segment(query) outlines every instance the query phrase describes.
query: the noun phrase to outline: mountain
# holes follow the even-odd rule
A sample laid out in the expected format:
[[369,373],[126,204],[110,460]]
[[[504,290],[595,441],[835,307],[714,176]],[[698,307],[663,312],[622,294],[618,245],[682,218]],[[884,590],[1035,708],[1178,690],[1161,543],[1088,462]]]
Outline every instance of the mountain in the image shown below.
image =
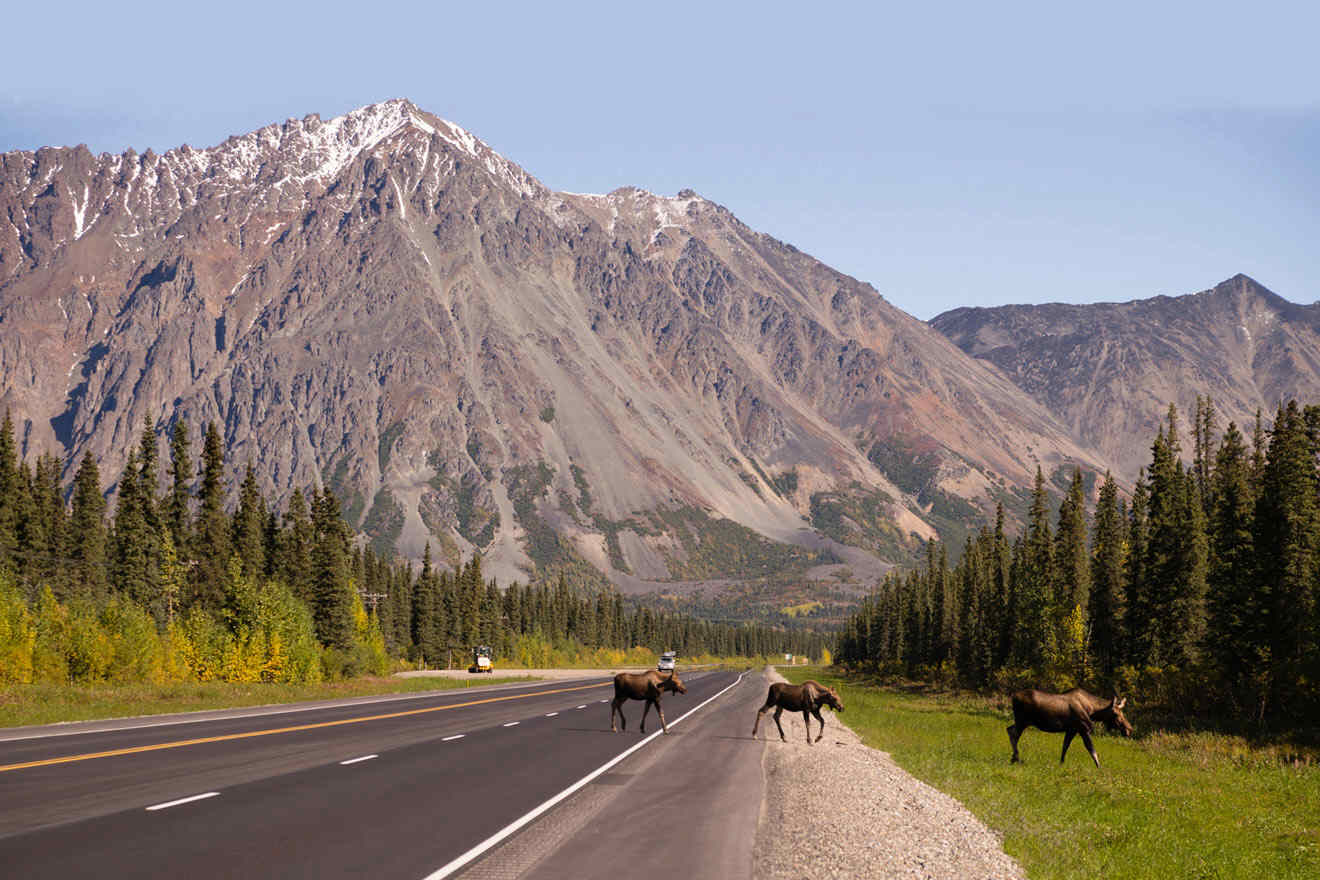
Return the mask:
[[[1320,304],[1305,306],[1287,301],[1241,273],[1204,292],[1176,297],[1163,296],[1123,303],[1026,305],[991,308],[960,308],[938,315],[930,323],[964,351],[990,363],[1067,424],[1079,442],[1095,448],[1121,468],[1121,476],[1133,481],[1140,467],[1149,463],[1151,441],[1171,401],[1187,417],[1192,413],[1197,394],[1213,398],[1221,429],[1233,420],[1249,437],[1258,407],[1268,424],[1280,402],[1320,400]],[[1184,454],[1190,454],[1190,442],[1184,442]]]
[[401,99],[324,120],[314,115],[236,136],[213,148],[94,156],[84,147],[5,153],[0,170],[0,408],[12,408],[24,451],[98,456],[104,474],[117,474],[145,416],[163,438],[175,419],[222,427],[232,475],[251,461],[267,493],[280,497],[299,485],[326,483],[342,498],[348,518],[377,546],[417,557],[428,540],[452,561],[479,549],[501,580],[570,571],[639,592],[768,583],[862,586],[939,529],[954,539],[985,517],[993,496],[1019,502],[1039,463],[1050,473],[1069,462],[1100,469],[1105,462],[1004,375],[884,300],[875,290],[742,223],[726,209],[687,190],[669,198],[626,187],[603,196],[554,192],[469,133]]

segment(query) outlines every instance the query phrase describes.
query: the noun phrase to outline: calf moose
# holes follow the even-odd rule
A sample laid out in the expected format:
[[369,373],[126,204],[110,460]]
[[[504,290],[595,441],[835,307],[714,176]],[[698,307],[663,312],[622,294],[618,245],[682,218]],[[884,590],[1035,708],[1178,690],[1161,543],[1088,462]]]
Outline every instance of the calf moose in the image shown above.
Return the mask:
[[622,707],[629,700],[644,700],[645,705],[639,731],[645,733],[645,720],[653,704],[659,716],[663,731],[667,734],[667,725],[660,703],[660,697],[663,692],[686,694],[686,688],[675,672],[660,672],[655,669],[641,673],[617,673],[614,678],[615,695],[611,703],[611,728],[613,732],[618,732],[615,719],[616,713],[625,731],[627,722]]
[[1014,723],[1006,729],[1013,749],[1011,763],[1019,763],[1018,741],[1023,732],[1032,725],[1044,732],[1061,732],[1065,734],[1061,757],[1061,764],[1075,735],[1080,735],[1097,768],[1100,763],[1090,736],[1095,722],[1104,722],[1112,728],[1116,727],[1124,736],[1131,736],[1133,728],[1121,711],[1127,701],[1116,696],[1108,702],[1078,687],[1063,694],[1054,694],[1033,689],[1020,691],[1012,695]]
[[810,718],[813,714],[820,724],[820,731],[815,741],[819,742],[823,735],[824,722],[819,708],[826,705],[842,713],[844,706],[837,692],[812,680],[799,685],[793,685],[781,682],[770,684],[765,703],[758,711],[751,737],[756,737],[762,715],[771,709],[775,709],[773,717],[783,742],[787,741],[779,718],[785,709],[803,712],[808,745],[812,744],[810,732]]

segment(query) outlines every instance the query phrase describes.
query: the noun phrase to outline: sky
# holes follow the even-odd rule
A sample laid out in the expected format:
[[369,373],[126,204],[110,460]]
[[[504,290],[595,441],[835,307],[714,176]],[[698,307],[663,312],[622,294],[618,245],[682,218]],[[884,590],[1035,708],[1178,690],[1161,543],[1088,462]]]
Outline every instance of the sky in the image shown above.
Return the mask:
[[729,208],[744,221],[874,286],[890,301],[924,320],[954,307],[1011,303],[1117,301],[1201,291],[1241,271],[1293,302],[1320,299],[1320,4],[1280,3],[1061,3],[688,3],[270,3],[183,4],[141,0],[133,4],[22,4],[5,12],[6,50],[0,61],[0,151],[85,143],[96,152],[209,146],[270,123],[315,112],[325,118],[397,96],[463,126],[555,189],[601,193],[630,184],[669,196],[687,187]]

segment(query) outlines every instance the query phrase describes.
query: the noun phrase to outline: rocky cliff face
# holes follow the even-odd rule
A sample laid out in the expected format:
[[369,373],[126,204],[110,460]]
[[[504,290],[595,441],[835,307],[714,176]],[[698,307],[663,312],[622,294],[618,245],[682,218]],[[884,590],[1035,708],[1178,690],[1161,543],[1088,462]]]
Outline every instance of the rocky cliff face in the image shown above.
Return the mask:
[[250,459],[271,495],[312,483],[328,483],[367,538],[415,557],[428,540],[452,558],[481,548],[497,576],[524,578],[558,568],[592,569],[633,590],[788,573],[798,580],[846,571],[867,580],[920,536],[975,519],[994,494],[1019,492],[1041,465],[1105,464],[1015,384],[864,285],[743,224],[723,208],[688,191],[670,199],[630,188],[599,196],[553,192],[463,130],[398,99],[325,121],[315,116],[273,125],[205,150],[95,156],[82,147],[3,154],[0,177],[0,407],[12,408],[24,450],[98,455],[105,475],[116,475],[146,415],[164,438],[175,419],[220,424],[235,472]]
[[1221,430],[1232,419],[1248,436],[1258,407],[1268,423],[1279,403],[1294,397],[1304,401],[1320,400],[1320,305],[1301,306],[1281,298],[1244,275],[1238,275],[1210,289],[1193,295],[1077,306],[1059,304],[958,309],[937,316],[930,323],[968,353],[995,364],[1007,377],[1064,420],[1079,442],[1095,448],[1120,466],[1123,478],[1134,480],[1139,467],[1149,463],[1150,443],[1171,402],[1189,416],[1198,394],[1211,396],[1216,406]]

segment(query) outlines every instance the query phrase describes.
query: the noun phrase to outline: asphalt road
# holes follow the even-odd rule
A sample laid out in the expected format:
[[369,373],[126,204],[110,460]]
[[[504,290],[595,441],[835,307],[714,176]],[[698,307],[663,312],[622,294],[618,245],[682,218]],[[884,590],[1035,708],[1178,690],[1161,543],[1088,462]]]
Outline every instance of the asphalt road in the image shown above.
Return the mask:
[[[377,877],[424,878],[459,858],[549,800],[602,768],[645,739],[636,729],[642,704],[629,704],[630,730],[616,735],[609,732],[609,681],[595,679],[461,691],[280,711],[242,712],[181,723],[127,722],[132,725],[15,739],[15,733],[0,733],[0,865],[5,876],[31,878],[100,875],[144,877]],[[725,717],[717,700],[611,768],[615,773],[668,754],[678,764],[717,743],[706,721]],[[671,722],[737,681],[736,673],[712,672],[685,676],[688,695],[665,695],[666,715]],[[502,849],[496,845],[472,861],[494,863]],[[748,694],[754,677],[721,698]],[[647,731],[659,728],[653,713]],[[573,797],[563,804],[571,817]]]

